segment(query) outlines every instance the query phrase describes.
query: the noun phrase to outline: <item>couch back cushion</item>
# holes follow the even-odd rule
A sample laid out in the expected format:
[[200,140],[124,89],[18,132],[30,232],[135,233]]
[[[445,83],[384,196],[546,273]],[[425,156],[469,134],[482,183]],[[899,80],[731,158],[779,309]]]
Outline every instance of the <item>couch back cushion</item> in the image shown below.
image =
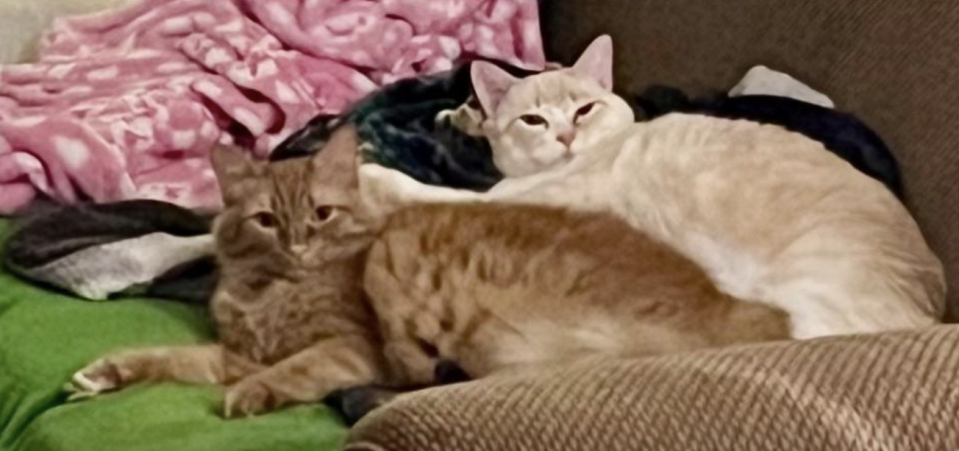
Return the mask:
[[949,289],[949,320],[959,320],[959,207],[959,26],[959,1],[888,2],[845,0],[821,0],[801,2],[723,2],[708,0],[668,1],[562,1],[543,2],[542,18],[548,57],[569,64],[594,36],[607,32],[614,37],[617,91],[636,93],[653,82],[676,86],[694,95],[732,87],[751,66],[761,64],[790,74],[832,97],[839,109],[855,113],[882,136],[901,162],[907,193],[906,203],[917,219],[931,245],[946,266]]

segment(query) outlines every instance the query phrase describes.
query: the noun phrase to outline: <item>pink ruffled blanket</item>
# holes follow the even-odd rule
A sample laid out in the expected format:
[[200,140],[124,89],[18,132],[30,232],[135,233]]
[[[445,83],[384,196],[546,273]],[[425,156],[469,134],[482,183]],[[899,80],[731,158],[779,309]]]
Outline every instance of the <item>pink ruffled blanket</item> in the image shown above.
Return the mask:
[[216,142],[234,142],[251,148],[261,157],[318,113],[338,113],[353,101],[381,85],[399,78],[448,69],[459,58],[475,56],[501,60],[535,70],[544,65],[536,0],[144,0],[119,10],[57,21],[43,39],[38,63],[0,66],[0,214],[8,214],[28,204],[40,192],[65,203],[87,198],[99,202],[144,198],[167,201],[190,208],[216,209],[221,201],[207,155]]

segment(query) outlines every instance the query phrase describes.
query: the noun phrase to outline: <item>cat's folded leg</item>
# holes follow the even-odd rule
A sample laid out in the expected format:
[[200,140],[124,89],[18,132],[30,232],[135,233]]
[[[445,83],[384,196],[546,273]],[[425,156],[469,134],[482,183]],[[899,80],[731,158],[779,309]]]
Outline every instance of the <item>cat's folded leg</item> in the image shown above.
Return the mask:
[[383,366],[378,350],[367,336],[353,335],[328,338],[260,372],[250,375],[227,389],[223,413],[226,418],[253,415],[295,403],[318,402],[335,390],[354,386],[384,382]]
[[74,374],[66,389],[74,393],[71,399],[94,396],[104,392],[118,389],[138,382],[149,381],[173,381],[194,384],[223,384],[260,371],[262,367],[224,350],[219,344],[147,348],[122,351],[97,360]]

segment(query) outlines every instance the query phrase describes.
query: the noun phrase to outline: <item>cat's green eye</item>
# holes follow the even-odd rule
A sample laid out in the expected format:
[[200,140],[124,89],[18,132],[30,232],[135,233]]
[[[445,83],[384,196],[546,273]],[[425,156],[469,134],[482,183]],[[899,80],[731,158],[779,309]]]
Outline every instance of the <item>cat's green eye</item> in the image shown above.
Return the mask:
[[332,218],[334,211],[334,207],[330,206],[321,206],[317,207],[315,211],[316,217],[319,221],[324,222]]
[[277,223],[275,216],[273,214],[265,212],[261,212],[253,216],[253,220],[260,226],[264,228],[272,228],[276,227]]
[[527,114],[520,116],[520,120],[526,124],[531,126],[535,126],[546,125],[547,121],[542,116],[533,114]]

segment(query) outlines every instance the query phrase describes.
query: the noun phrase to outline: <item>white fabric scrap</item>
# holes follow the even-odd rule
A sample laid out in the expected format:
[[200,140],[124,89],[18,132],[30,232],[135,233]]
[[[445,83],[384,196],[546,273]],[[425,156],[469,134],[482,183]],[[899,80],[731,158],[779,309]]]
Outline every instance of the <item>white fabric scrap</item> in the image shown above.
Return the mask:
[[730,97],[749,95],[766,95],[787,97],[828,108],[834,108],[834,102],[826,95],[817,91],[804,83],[785,73],[773,70],[761,64],[750,69],[739,83],[728,92]]

